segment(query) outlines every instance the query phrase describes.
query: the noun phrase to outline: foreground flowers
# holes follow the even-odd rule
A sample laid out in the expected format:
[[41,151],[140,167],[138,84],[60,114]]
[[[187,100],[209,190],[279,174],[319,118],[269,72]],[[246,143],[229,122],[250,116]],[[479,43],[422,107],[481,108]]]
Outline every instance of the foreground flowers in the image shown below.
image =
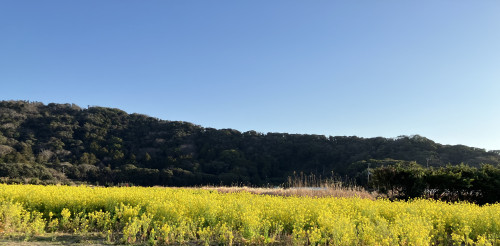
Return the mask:
[[500,245],[500,204],[481,206],[468,203],[449,203],[427,200],[420,200],[393,202],[385,200],[372,200],[357,198],[332,198],[288,197],[261,195],[246,193],[220,193],[212,190],[192,189],[128,187],[86,187],[19,185],[0,185],[0,235],[30,235],[56,233],[97,234],[109,241],[124,243],[142,243],[159,244],[182,243],[213,244],[256,244],[279,243],[287,244],[372,245],[404,245],[459,244]]

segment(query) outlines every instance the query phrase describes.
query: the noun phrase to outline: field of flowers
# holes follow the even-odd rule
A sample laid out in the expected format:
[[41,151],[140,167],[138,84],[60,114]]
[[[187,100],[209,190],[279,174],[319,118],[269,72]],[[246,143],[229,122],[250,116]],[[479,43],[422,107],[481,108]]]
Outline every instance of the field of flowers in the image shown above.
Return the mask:
[[220,193],[214,190],[170,188],[118,187],[87,187],[20,185],[10,185],[0,184],[0,237],[6,238],[10,235],[21,235],[28,238],[36,235],[66,233],[82,235],[98,235],[109,242],[137,244],[215,244],[227,245],[236,244],[356,245],[446,245],[457,244],[500,245],[500,204],[480,206],[468,203],[448,203],[427,200],[397,201],[326,197],[320,198],[258,195],[245,192],[231,193]]

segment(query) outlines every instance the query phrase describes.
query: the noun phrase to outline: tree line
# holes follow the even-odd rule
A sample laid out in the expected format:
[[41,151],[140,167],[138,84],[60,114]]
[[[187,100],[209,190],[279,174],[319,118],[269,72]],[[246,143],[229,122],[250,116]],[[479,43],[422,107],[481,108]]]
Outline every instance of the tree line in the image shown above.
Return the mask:
[[496,168],[500,163],[500,152],[459,145],[442,145],[419,135],[390,138],[362,138],[354,136],[333,136],[279,133],[262,133],[254,131],[241,132],[233,129],[221,129],[207,128],[187,122],[163,120],[136,113],[129,114],[119,109],[93,106],[82,108],[74,104],[47,104],[25,101],[0,101],[0,178],[6,182],[31,182],[35,183],[68,182],[83,182],[104,185],[115,185],[121,183],[149,186],[153,185],[186,186],[211,184],[216,185],[244,184],[249,185],[280,185],[295,172],[311,173],[320,176],[335,175],[355,180],[365,186],[362,178],[367,169],[363,162],[369,160],[394,160],[411,161],[431,167],[439,168],[462,163],[474,168],[480,168],[481,164],[489,164]]

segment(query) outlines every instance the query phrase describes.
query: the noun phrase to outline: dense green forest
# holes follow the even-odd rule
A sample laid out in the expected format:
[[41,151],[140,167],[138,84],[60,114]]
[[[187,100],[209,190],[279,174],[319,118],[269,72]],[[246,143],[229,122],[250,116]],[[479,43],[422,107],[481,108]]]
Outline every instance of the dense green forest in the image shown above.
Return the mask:
[[492,151],[460,145],[442,145],[419,135],[390,138],[363,138],[352,136],[330,136],[278,133],[240,132],[236,130],[207,128],[187,122],[169,121],[138,114],[130,114],[118,109],[99,107],[82,108],[73,104],[47,104],[25,101],[0,101],[0,180],[4,182],[61,183],[85,182],[102,185],[113,185],[124,183],[149,186],[154,185],[185,186],[211,184],[216,185],[224,184],[279,185],[296,171],[325,177],[333,174],[342,178],[349,177],[361,184],[368,185],[364,179],[369,162],[375,169],[404,161],[436,168],[465,163],[467,167],[480,169],[482,164],[490,164],[491,168],[497,168],[500,162],[500,151]]

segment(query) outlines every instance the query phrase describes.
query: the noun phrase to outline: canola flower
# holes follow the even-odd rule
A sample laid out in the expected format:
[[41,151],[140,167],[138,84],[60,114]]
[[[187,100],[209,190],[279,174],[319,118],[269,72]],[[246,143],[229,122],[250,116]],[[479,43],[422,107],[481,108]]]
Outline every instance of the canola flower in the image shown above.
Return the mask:
[[450,203],[428,200],[397,201],[326,197],[322,198],[257,195],[245,192],[233,193],[221,193],[212,190],[151,187],[111,187],[15,185],[0,184],[0,237],[18,233],[27,236],[62,232],[82,234],[97,233],[111,242],[131,244],[142,244],[161,245],[190,243],[210,245],[215,244],[228,245],[239,244],[352,245],[500,245],[500,204],[479,206],[471,203]]

